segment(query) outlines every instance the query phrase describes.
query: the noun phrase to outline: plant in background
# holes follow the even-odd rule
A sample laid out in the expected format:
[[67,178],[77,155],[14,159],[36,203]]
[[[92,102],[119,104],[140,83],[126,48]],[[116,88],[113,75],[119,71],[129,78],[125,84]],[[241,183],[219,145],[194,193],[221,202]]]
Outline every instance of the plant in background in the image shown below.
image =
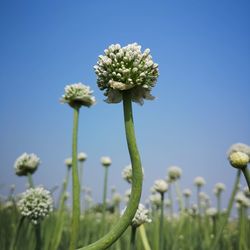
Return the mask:
[[200,194],[202,186],[204,186],[206,183],[205,179],[203,177],[199,176],[197,176],[194,180],[194,184],[197,188],[197,198],[198,210],[198,214],[201,214],[201,205]]
[[79,168],[79,172],[80,186],[82,189],[83,185],[83,165],[87,158],[87,154],[83,152],[81,152],[79,153],[78,154]]
[[112,44],[104,52],[105,54],[100,56],[96,66],[94,67],[97,77],[97,83],[99,88],[105,91],[104,95],[107,96],[106,102],[111,103],[118,103],[123,101],[124,119],[127,143],[132,167],[132,180],[131,195],[126,210],[123,215],[114,227],[102,238],[96,242],[82,249],[100,250],[108,248],[111,245],[119,238],[130,224],[135,214],[138,207],[141,195],[143,177],[140,156],[137,147],[134,129],[132,106],[132,101],[143,104],[144,99],[152,100],[151,89],[155,86],[159,73],[157,64],[153,62],[149,49],[146,49],[143,53],[141,50],[141,46],[135,43],[122,47],[118,44]]
[[168,197],[171,202],[170,205],[170,217],[174,216],[173,215],[173,204],[174,204],[172,196],[172,184],[175,183],[175,186],[178,198],[179,206],[179,207],[182,211],[183,206],[182,203],[182,198],[177,181],[179,180],[182,174],[182,171],[180,167],[176,166],[170,166],[167,171],[167,180],[169,185],[168,186]]
[[70,250],[75,249],[77,244],[77,239],[79,227],[80,213],[80,188],[78,171],[77,160],[77,145],[78,129],[79,111],[82,106],[89,107],[95,104],[95,97],[91,95],[94,92],[90,90],[90,87],[85,85],[81,83],[74,84],[68,85],[65,87],[65,93],[62,97],[60,102],[65,103],[72,107],[74,111],[73,129],[72,148],[72,189],[73,193],[72,200],[73,205],[72,207],[73,211],[72,218],[72,226],[70,242]]
[[[17,204],[19,210],[22,216],[20,223],[20,227],[23,221],[23,218],[28,218],[32,223],[35,227],[36,237],[36,250],[42,249],[42,245],[40,228],[40,224],[43,219],[53,210],[53,200],[51,195],[50,192],[42,187],[38,187],[34,188],[30,188],[23,193],[22,192],[21,197]],[[17,245],[15,241],[14,246]],[[17,234],[18,236],[18,231]]]
[[31,176],[37,169],[40,163],[40,159],[36,155],[32,153],[32,154],[23,153],[22,155],[17,158],[14,164],[14,167],[16,175],[21,176],[27,176],[28,178],[29,183],[29,187],[34,187],[33,181]]
[[217,199],[217,210],[219,215],[220,215],[221,209],[221,196],[222,192],[226,189],[225,184],[218,182],[220,183],[216,183],[214,187],[213,191]]
[[183,190],[183,195],[185,198],[185,207],[186,211],[188,211],[190,207],[190,199],[189,201],[191,194],[192,196],[192,191],[189,189],[187,188]]
[[104,180],[103,195],[102,212],[102,220],[103,232],[105,232],[105,219],[107,203],[107,191],[108,175],[108,169],[112,162],[110,157],[104,156],[102,157],[101,158],[101,163],[104,168],[105,172],[104,173]]
[[161,179],[160,180],[156,180],[154,183],[154,187],[155,191],[159,193],[161,196],[161,211],[160,218],[159,235],[159,242],[160,250],[164,250],[164,243],[163,239],[164,229],[164,197],[165,191],[166,193],[168,189],[168,185],[166,181]]

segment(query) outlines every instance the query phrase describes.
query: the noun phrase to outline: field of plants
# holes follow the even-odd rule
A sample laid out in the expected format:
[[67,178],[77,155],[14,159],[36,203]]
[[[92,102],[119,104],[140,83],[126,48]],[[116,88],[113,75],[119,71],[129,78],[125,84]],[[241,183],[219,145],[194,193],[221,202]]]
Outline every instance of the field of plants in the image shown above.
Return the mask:
[[[125,167],[121,174],[124,181],[128,182],[131,187],[124,196],[118,193],[115,188],[111,188],[111,200],[107,199],[109,190],[108,181],[109,168],[112,163],[111,158],[106,156],[100,159],[104,170],[103,189],[103,199],[101,205],[93,202],[91,190],[82,185],[84,179],[83,172],[84,163],[87,157],[86,153],[78,151],[78,128],[80,109],[86,107],[90,108],[95,103],[95,99],[89,86],[79,83],[67,85],[61,99],[61,103],[69,105],[73,112],[72,157],[65,160],[66,175],[60,187],[59,197],[53,197],[54,190],[49,190],[34,183],[32,176],[40,165],[40,158],[35,154],[25,153],[18,157],[14,164],[14,169],[17,176],[24,176],[27,180],[27,190],[21,194],[16,194],[14,185],[10,187],[8,197],[1,197],[0,204],[0,249],[7,250],[46,250],[67,249],[100,250],[104,249],[119,250],[210,250],[250,250],[250,220],[249,216],[250,198],[250,176],[247,166],[250,161],[250,146],[242,143],[232,144],[227,153],[229,162],[235,170],[235,182],[227,189],[231,194],[226,210],[221,210],[221,202],[225,188],[224,183],[216,183],[213,192],[216,198],[216,204],[211,204],[209,196],[203,191],[203,186],[207,183],[203,177],[197,176],[194,180],[194,188],[181,190],[179,183],[183,171],[177,166],[170,166],[167,171],[167,175],[153,183],[147,200],[144,204],[140,203],[141,197],[144,172],[136,142],[136,134],[134,129],[133,110],[133,102],[143,105],[144,100],[154,100],[150,90],[156,85],[159,74],[158,65],[153,60],[149,49],[142,51],[140,45],[133,43],[123,47],[118,44],[111,44],[98,59],[97,64],[94,68],[97,78],[98,87],[104,91],[107,103],[122,103],[123,107],[125,132],[131,164]],[[232,220],[232,209],[236,205],[238,216]],[[72,179],[72,193],[68,193],[68,181]],[[245,187],[239,186],[240,178],[244,178]],[[192,194],[195,198],[195,203],[189,202]],[[176,202],[179,209],[173,209]],[[66,205],[69,198],[71,205]]]

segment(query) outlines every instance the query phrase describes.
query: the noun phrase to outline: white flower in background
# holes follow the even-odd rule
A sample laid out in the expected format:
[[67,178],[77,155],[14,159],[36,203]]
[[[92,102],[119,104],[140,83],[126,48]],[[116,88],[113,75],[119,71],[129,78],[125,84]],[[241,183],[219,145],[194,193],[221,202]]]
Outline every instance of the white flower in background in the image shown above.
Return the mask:
[[132,93],[132,101],[143,104],[143,99],[151,100],[154,99],[150,92],[155,85],[159,75],[158,64],[154,63],[149,49],[146,49],[143,53],[141,50],[141,46],[135,43],[122,47],[118,44],[113,44],[104,50],[105,55],[100,55],[97,63],[94,67],[97,78],[97,84],[100,89],[105,91],[104,95],[107,96],[106,102],[111,103],[119,103],[122,99],[122,91],[130,89],[133,89]]
[[[123,170],[122,171],[122,178],[129,183],[132,183],[132,165],[130,164],[126,166],[125,166]],[[142,167],[142,173],[144,176],[144,170]]]
[[116,192],[115,192],[112,197],[112,202],[116,205],[120,204],[120,203],[122,200],[122,198],[120,194]]
[[112,162],[110,157],[103,156],[105,157],[101,157],[101,164],[105,167],[106,167],[110,166]]
[[246,197],[250,198],[250,192],[248,186],[245,186],[243,191]]
[[246,207],[250,207],[250,199],[246,197],[244,193],[241,191],[237,193],[235,197],[235,201],[236,201],[238,205]]
[[87,158],[87,154],[83,152],[80,152],[78,155],[78,160],[82,162],[84,162]]
[[186,197],[190,197],[192,193],[190,189],[187,188],[183,190],[183,195]]
[[152,205],[156,205],[154,206],[159,207],[161,204],[161,195],[158,193],[153,193],[155,194],[151,194],[149,197],[149,199]]
[[154,183],[154,189],[158,192],[162,194],[166,192],[168,189],[168,185],[166,181],[162,179],[158,179],[160,180],[156,180]]
[[130,198],[131,194],[131,188],[130,188],[126,190],[125,193],[124,198],[125,202],[128,202]]
[[211,208],[206,209],[206,215],[211,217],[215,217],[217,214],[217,209],[213,207],[209,207]]
[[81,83],[74,83],[76,84],[67,85],[65,88],[65,93],[62,97],[60,101],[63,103],[67,103],[72,107],[78,107],[78,108],[82,106],[90,107],[92,105],[96,102],[94,96],[92,96],[93,91],[90,90],[90,87],[85,85]]
[[213,191],[215,195],[219,195],[220,193],[226,189],[225,184],[218,182],[220,183],[216,183],[214,187]]
[[172,166],[168,168],[168,174],[167,172],[170,181],[174,181],[180,178],[182,174],[182,171],[180,167],[176,166]]
[[65,161],[65,165],[70,168],[71,166],[72,168],[72,158],[70,157],[68,158],[66,158]]
[[53,200],[49,191],[44,189],[43,187],[38,187],[34,188],[31,188],[27,190],[23,193],[21,194],[21,198],[18,202],[17,204],[22,216],[24,216],[30,219],[33,224],[36,224],[51,212],[52,212],[53,208]]
[[17,158],[14,164],[15,171],[16,175],[21,176],[27,175],[28,173],[31,174],[35,172],[40,163],[40,159],[36,155],[32,153],[32,154],[23,153],[20,157]]
[[199,187],[204,186],[206,183],[205,179],[202,177],[199,176],[194,179],[194,184]]
[[131,164],[127,165],[122,171],[122,178],[125,180],[129,183],[133,182],[132,181],[132,168]]
[[236,168],[245,168],[249,162],[249,157],[246,153],[240,152],[234,152],[229,155],[228,159],[231,165]]
[[[145,208],[145,206],[144,205],[140,203],[138,207],[135,215],[133,219],[132,220],[131,225],[134,227],[138,227],[143,224],[146,223],[151,223],[152,221],[149,216],[149,210]],[[124,213],[126,209],[127,208],[124,208],[121,214],[125,214]]]

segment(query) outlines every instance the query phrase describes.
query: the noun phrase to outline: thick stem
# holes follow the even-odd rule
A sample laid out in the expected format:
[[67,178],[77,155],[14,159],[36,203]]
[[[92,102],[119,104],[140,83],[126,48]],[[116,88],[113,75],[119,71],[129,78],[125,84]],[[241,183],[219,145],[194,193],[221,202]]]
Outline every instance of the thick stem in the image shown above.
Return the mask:
[[27,175],[28,178],[29,188],[34,188],[34,184],[33,181],[32,176],[29,172]]
[[104,166],[105,171],[104,176],[104,181],[103,196],[102,211],[102,221],[103,233],[105,233],[105,223],[106,211],[107,195],[107,190],[108,174],[108,167],[106,166]]
[[127,209],[125,211],[123,215],[114,227],[104,237],[93,243],[88,246],[79,249],[86,250],[101,250],[106,249],[110,246],[120,237],[130,224],[137,210],[139,203],[141,195],[143,178],[142,171],[140,156],[137,147],[134,129],[132,110],[131,96],[129,91],[123,91],[123,101],[124,117],[126,136],[128,148],[132,165],[132,187],[130,199],[128,203]]
[[143,223],[139,228],[139,232],[140,232],[141,239],[144,249],[145,250],[151,250],[148,240],[146,233],[146,231]]
[[39,222],[36,226],[35,224],[35,228],[36,242],[36,250],[40,250],[42,249],[42,245],[41,234],[40,224]]
[[80,187],[78,174],[77,157],[77,145],[78,125],[79,110],[78,108],[74,108],[74,113],[73,130],[72,151],[72,184],[73,196],[72,203],[73,201],[72,210],[73,208],[72,217],[72,224],[70,242],[70,250],[72,250],[76,248],[77,238],[79,229],[80,213]]
[[163,238],[164,232],[165,234],[164,229],[164,193],[161,193],[161,211],[160,218],[159,233],[159,240],[160,250],[164,250]]
[[235,196],[238,189],[238,186],[240,179],[241,170],[238,170],[237,173],[235,180],[234,186],[232,191],[230,199],[225,217],[221,218],[220,227],[218,229],[218,233],[217,231],[216,237],[211,247],[211,250],[215,250],[217,247],[220,239],[222,235],[224,229],[227,224],[228,220],[229,217],[233,206]]
[[250,190],[250,174],[247,168],[248,167],[244,167],[243,169],[242,167],[242,171],[246,180],[248,186],[249,192]]
[[14,238],[10,249],[15,250],[16,248],[17,243],[21,229],[23,223],[25,218],[26,217],[22,216],[19,221],[15,234],[15,237]]
[[135,243],[136,237],[136,231],[137,227],[133,226],[131,226],[131,231],[130,246],[130,250],[136,250],[136,241]]

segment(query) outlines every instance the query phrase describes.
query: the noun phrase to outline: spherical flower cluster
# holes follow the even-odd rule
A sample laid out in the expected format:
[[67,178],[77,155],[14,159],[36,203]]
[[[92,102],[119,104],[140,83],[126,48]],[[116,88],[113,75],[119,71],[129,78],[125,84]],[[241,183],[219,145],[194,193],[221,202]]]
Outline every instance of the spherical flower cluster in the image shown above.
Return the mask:
[[87,154],[83,152],[80,152],[78,155],[78,160],[82,162],[84,162],[87,158]]
[[166,181],[161,179],[157,180],[154,182],[154,189],[158,192],[162,194],[165,193],[168,189],[168,185]]
[[121,195],[119,193],[115,192],[112,197],[112,200],[115,205],[121,204],[119,203],[123,200],[122,199]]
[[113,44],[104,50],[105,55],[100,55],[97,63],[94,67],[97,78],[98,87],[102,90],[106,90],[104,94],[107,98],[107,103],[119,103],[122,99],[122,91],[130,89],[133,89],[132,94],[132,101],[143,104],[143,99],[155,99],[150,93],[151,89],[155,86],[157,79],[159,75],[158,64],[154,63],[150,54],[150,49],[146,49],[143,53],[141,50],[141,46],[135,43],[122,47],[118,44]]
[[[125,166],[123,170],[122,171],[122,178],[129,183],[132,183],[132,165],[130,164],[126,166]],[[142,173],[144,176],[144,170],[142,167]]]
[[190,189],[184,189],[183,191],[183,195],[186,197],[190,197],[192,193]]
[[31,174],[35,172],[37,168],[40,163],[40,159],[34,154],[29,154],[25,153],[16,159],[14,166],[16,175],[20,176],[24,176],[28,174]]
[[21,196],[21,198],[17,204],[22,216],[24,216],[30,219],[33,224],[37,224],[38,223],[53,210],[53,200],[49,191],[44,189],[43,187],[37,187],[35,188],[31,188],[25,191]]
[[90,87],[85,85],[81,83],[74,83],[76,84],[67,85],[65,88],[65,94],[62,96],[61,101],[63,103],[68,103],[71,107],[75,108],[76,107],[78,108],[82,106],[90,107],[92,105],[96,102],[94,96],[92,96],[93,91],[90,90]]
[[106,167],[110,166],[112,162],[110,157],[103,156],[105,157],[101,157],[101,164],[105,167]]
[[180,167],[176,166],[172,166],[168,168],[168,176],[170,181],[174,181],[180,178],[182,173],[182,171]]
[[150,201],[152,205],[153,205],[157,207],[159,207],[161,204],[161,195],[158,193],[153,193],[155,194],[151,194],[149,198]]
[[65,165],[70,168],[71,166],[72,168],[72,158],[66,158],[65,161]]
[[139,204],[138,208],[134,217],[132,221],[132,226],[137,227],[145,223],[149,223],[153,221],[149,218],[149,210],[145,208],[146,207],[142,204]]
[[241,191],[237,193],[235,197],[235,201],[237,202],[237,205],[246,207],[250,207],[250,199],[246,197],[244,193]]
[[246,154],[242,152],[234,152],[229,155],[228,159],[231,165],[236,168],[245,168],[249,162],[249,156]]
[[222,191],[224,191],[226,187],[225,188],[225,184],[221,183],[216,183],[214,187],[213,191],[215,195],[219,195]]
[[204,186],[206,183],[205,179],[202,177],[199,176],[194,179],[194,184],[199,187]]
[[211,217],[215,217],[217,214],[217,209],[213,207],[211,207],[206,210],[206,215]]

